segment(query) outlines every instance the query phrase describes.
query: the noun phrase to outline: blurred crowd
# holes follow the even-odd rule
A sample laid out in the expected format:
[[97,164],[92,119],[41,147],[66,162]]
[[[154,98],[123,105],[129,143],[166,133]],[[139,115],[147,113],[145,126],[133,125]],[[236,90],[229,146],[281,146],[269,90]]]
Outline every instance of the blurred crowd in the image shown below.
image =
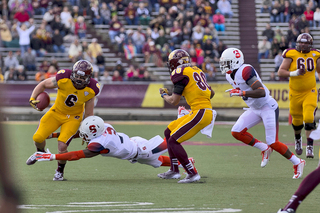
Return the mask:
[[[266,13],[270,14],[270,22],[266,24],[265,28],[262,33],[263,39],[258,44],[258,61],[261,62],[261,58],[265,58],[274,59],[275,69],[270,75],[270,80],[272,81],[276,80],[287,81],[288,79],[277,78],[276,73],[283,59],[282,54],[283,51],[288,48],[295,48],[298,35],[302,33],[309,33],[312,37],[311,29],[316,29],[320,30],[320,0],[311,0],[264,0],[261,9],[261,13]],[[277,26],[273,28],[270,23],[284,23],[288,23],[287,27],[285,28]]]
[[[117,77],[116,67],[112,70],[106,70],[102,48],[96,38],[87,39],[87,24],[98,25],[109,25],[108,31],[111,42],[118,48],[118,55],[132,61],[135,57],[143,55],[145,64],[152,63],[159,67],[164,67],[169,53],[174,49],[179,48],[186,49],[191,55],[193,65],[198,66],[206,71],[208,79],[214,80],[216,70],[214,65],[218,60],[223,50],[227,48],[223,41],[219,39],[218,34],[224,35],[225,28],[225,22],[230,21],[233,15],[231,8],[232,0],[119,0],[113,1],[105,0],[0,0],[0,47],[13,48],[19,48],[19,51],[0,56],[0,80],[35,80],[40,81],[52,75],[58,71],[56,66],[49,66],[50,69],[40,69],[43,63],[52,63],[49,57],[58,58],[67,53],[71,62],[83,59],[89,60],[94,66],[94,74],[96,78],[116,80],[151,80],[147,67],[138,65],[134,63],[128,65],[126,72],[118,72],[121,78]],[[34,79],[28,79],[26,72],[35,73]],[[125,25],[137,25],[131,29],[126,30]],[[70,47],[66,47],[66,43],[71,43]],[[119,13],[124,20],[119,18]],[[37,15],[37,23],[34,22]],[[39,22],[39,17],[43,18]]]

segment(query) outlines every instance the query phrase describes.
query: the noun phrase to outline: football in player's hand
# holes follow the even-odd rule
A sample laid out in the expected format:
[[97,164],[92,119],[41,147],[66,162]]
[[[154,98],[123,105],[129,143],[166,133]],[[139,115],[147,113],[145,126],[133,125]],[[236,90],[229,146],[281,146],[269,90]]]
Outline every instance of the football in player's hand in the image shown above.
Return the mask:
[[43,110],[49,106],[50,102],[50,98],[47,92],[43,92],[41,93],[37,96],[36,100],[37,100],[41,101],[36,105],[38,109],[42,111]]

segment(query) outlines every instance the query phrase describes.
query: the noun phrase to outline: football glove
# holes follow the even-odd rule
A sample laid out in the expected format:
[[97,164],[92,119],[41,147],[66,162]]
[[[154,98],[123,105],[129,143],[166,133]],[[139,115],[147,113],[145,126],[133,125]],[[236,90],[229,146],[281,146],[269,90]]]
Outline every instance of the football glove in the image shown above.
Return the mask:
[[224,92],[229,92],[230,96],[230,97],[235,96],[244,96],[245,95],[245,91],[241,91],[240,89],[229,89]]
[[35,155],[37,161],[51,161],[55,159],[55,154],[52,154],[49,150],[48,148],[47,151],[48,152],[36,152]]
[[164,95],[168,95],[168,89],[166,88],[160,88],[159,91],[160,92],[162,99]]
[[298,68],[300,69],[298,69],[294,71],[290,72],[290,77],[303,75],[307,72],[306,71],[305,69]]
[[35,98],[30,98],[29,102],[32,107],[38,111],[42,111],[38,109],[36,105],[41,101],[39,100],[35,100]]

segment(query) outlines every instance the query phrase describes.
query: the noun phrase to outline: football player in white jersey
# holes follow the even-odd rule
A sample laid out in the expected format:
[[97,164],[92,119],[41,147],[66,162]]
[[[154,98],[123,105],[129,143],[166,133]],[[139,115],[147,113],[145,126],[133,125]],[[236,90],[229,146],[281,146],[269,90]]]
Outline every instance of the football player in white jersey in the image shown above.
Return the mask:
[[[129,160],[132,164],[138,162],[142,164],[146,164],[154,167],[155,168],[162,166],[170,166],[170,157],[161,155],[167,151],[167,143],[158,135],[148,140],[138,136],[129,138],[126,134],[117,132],[110,124],[104,123],[103,119],[97,116],[90,116],[83,120],[79,129],[79,136],[88,144],[87,149],[60,154],[52,154],[49,150],[46,152],[36,152],[30,156],[28,160],[44,161],[61,160],[65,160],[69,161],[78,160],[82,158],[90,158],[99,155],[107,157],[113,157],[125,160]],[[190,162],[194,164],[193,158],[189,158]]]
[[[290,151],[286,145],[278,141],[278,137],[279,123],[278,119],[279,115],[279,108],[277,102],[270,95],[268,88],[264,85],[255,69],[250,64],[244,64],[244,55],[238,48],[227,48],[222,54],[220,60],[220,69],[222,74],[226,74],[226,78],[227,80],[233,88],[226,91],[229,92],[230,96],[240,96],[245,102],[249,108],[245,109],[245,111],[238,119],[232,128],[231,132],[234,138],[241,141],[246,144],[261,150],[262,158],[261,166],[262,168],[266,166],[269,160],[271,153],[275,150],[293,163],[294,173],[293,179],[297,179],[301,177],[303,173],[303,169],[305,165],[305,161],[297,157]],[[262,121],[265,127],[266,143],[264,143],[253,137],[247,130],[261,122]]]

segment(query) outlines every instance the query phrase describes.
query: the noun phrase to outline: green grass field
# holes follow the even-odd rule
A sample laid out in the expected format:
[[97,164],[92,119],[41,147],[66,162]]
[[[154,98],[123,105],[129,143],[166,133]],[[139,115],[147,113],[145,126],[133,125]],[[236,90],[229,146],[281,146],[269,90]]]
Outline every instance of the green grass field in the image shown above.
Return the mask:
[[[190,140],[198,143],[196,145],[184,145],[190,157],[194,157],[198,171],[202,178],[199,183],[187,184],[177,184],[177,180],[165,180],[158,178],[157,174],[167,171],[168,167],[161,167],[156,169],[150,166],[129,163],[128,161],[98,156],[94,158],[68,162],[65,171],[66,181],[57,182],[52,180],[58,162],[38,162],[34,165],[28,166],[24,163],[30,155],[36,151],[32,141],[32,136],[38,123],[6,123],[5,125],[10,135],[10,161],[13,168],[16,182],[22,194],[22,212],[33,213],[54,212],[58,213],[75,212],[186,212],[190,213],[203,212],[275,213],[286,204],[303,179],[292,180],[293,172],[292,164],[276,152],[272,154],[269,164],[264,168],[260,167],[261,158],[259,150],[248,146],[244,146],[233,138],[230,133],[231,125],[215,125],[212,140],[200,134]],[[130,136],[140,136],[148,139],[158,134],[163,136],[163,132],[166,127],[165,123],[158,124],[146,123],[134,123],[111,123],[118,132],[124,132]],[[314,213],[319,212],[320,204],[320,189],[318,186],[300,206],[297,212],[304,213]],[[288,144],[293,152],[293,135],[291,126],[281,124],[280,129],[279,140]],[[303,178],[317,167],[318,161],[319,142],[316,142],[315,159],[308,159],[304,172]],[[264,129],[261,124],[248,131],[264,142]],[[69,147],[69,151],[84,149],[80,140],[76,138]],[[57,144],[56,139],[47,140],[47,146],[53,154],[57,152]],[[304,152],[301,158],[305,158]]]

